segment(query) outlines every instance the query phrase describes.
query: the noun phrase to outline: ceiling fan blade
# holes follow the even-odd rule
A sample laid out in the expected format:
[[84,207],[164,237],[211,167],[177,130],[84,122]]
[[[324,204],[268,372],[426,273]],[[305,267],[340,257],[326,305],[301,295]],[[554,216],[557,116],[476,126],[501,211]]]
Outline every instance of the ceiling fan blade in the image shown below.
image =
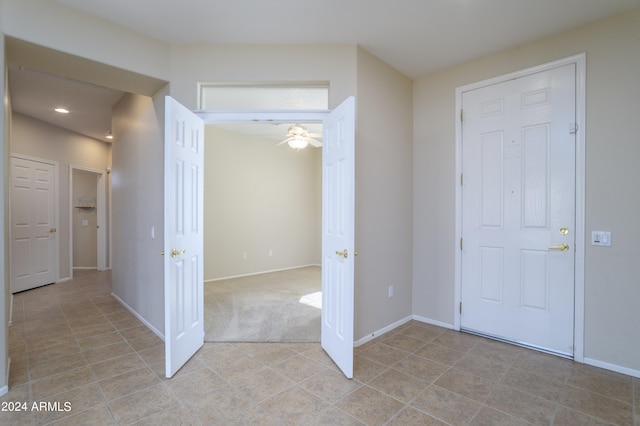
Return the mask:
[[291,141],[291,138],[288,138],[276,144],[275,146],[279,146],[285,144],[286,142],[287,144],[290,139]]
[[308,143],[313,146],[317,148],[322,146],[322,142],[316,139],[312,138],[307,138]]
[[321,133],[310,133],[307,135],[313,138],[320,138],[324,135]]

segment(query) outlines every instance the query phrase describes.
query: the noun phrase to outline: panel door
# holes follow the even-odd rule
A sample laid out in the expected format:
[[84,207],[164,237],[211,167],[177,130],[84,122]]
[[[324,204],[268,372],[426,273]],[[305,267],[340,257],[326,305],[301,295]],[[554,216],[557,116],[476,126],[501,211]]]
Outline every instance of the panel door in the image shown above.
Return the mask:
[[187,362],[204,343],[203,255],[203,182],[204,144],[204,122],[189,110],[170,97],[166,97],[165,106],[165,226],[164,230],[165,264],[165,347],[166,377],[170,378]]
[[321,345],[348,378],[353,378],[354,291],[354,260],[355,172],[355,98],[349,97],[323,121],[323,191],[322,206],[323,210],[322,227],[322,290]]
[[57,237],[55,203],[56,190],[55,175],[55,165],[49,163],[17,157],[11,157],[11,192],[10,196],[11,206],[11,292],[14,293],[30,289],[57,281]]
[[574,310],[575,194],[575,64],[569,64],[561,67],[463,93],[462,158],[463,181],[462,192],[462,247],[461,328],[474,331],[569,356],[573,355]]

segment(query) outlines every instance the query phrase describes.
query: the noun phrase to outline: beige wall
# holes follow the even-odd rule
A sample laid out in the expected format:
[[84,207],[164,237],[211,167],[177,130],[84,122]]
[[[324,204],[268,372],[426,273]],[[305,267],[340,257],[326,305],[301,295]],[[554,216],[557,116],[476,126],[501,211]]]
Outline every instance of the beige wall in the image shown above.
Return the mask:
[[[321,263],[321,150],[311,147],[298,151],[286,146],[275,146],[276,141],[221,129],[214,126],[207,126],[205,136],[204,230],[205,280],[257,273]],[[288,129],[283,126],[283,137]]]
[[[359,253],[356,263],[356,292],[355,296],[356,320],[354,335],[356,341],[411,315],[412,281],[412,151],[412,81],[388,65],[362,49],[358,49],[357,79],[358,85],[356,100],[356,249]],[[388,298],[389,285],[394,285],[394,297]]]
[[[112,128],[115,138],[113,142],[112,193],[112,269],[113,293],[144,319],[159,334],[164,334],[164,259],[161,253],[164,249],[163,229],[164,223],[164,92],[153,98],[137,95],[125,95],[113,108]],[[151,227],[155,227],[155,239],[151,234]]]
[[355,94],[356,86],[356,57],[357,48],[352,46],[178,46],[173,46],[171,56],[171,96],[191,109],[197,109],[197,82],[293,82],[318,81],[330,83],[330,92],[329,107],[333,108],[348,97]]
[[[170,56],[168,45],[122,27],[117,26],[100,19],[83,13],[55,2],[38,0],[3,0],[3,14],[0,18],[3,22],[4,33],[11,37],[103,64],[103,68],[91,67],[91,73],[81,74],[85,71],[72,62],[73,58],[66,58],[64,62],[55,64],[57,72],[76,78],[81,76],[91,82],[109,87],[138,92],[129,85],[131,75],[114,73],[114,67],[163,80],[168,78]],[[56,56],[44,54],[40,59],[47,62],[56,61]],[[90,65],[84,61],[83,66]]]
[[640,141],[635,124],[640,113],[640,8],[632,12],[586,26],[543,40],[451,68],[416,80],[414,86],[414,243],[413,260],[414,276],[413,313],[452,325],[454,315],[455,191],[455,126],[454,95],[456,87],[584,52],[587,56],[586,153],[586,239],[589,243],[591,230],[608,230],[612,232],[612,248],[586,246],[585,295],[585,359],[640,371],[640,310],[636,308],[640,295],[638,280],[640,273],[640,229],[637,220],[640,209],[640,193],[637,189],[640,176],[637,160],[640,156]]
[[96,170],[105,170],[111,163],[111,145],[107,143],[74,133],[33,118],[14,112],[12,120],[12,134],[10,146],[11,154],[20,154],[58,162],[58,195],[59,215],[58,219],[59,257],[59,280],[68,279],[71,275],[70,267],[71,255],[69,250],[71,233],[69,227],[71,210],[70,212],[69,173],[70,165],[80,166]]

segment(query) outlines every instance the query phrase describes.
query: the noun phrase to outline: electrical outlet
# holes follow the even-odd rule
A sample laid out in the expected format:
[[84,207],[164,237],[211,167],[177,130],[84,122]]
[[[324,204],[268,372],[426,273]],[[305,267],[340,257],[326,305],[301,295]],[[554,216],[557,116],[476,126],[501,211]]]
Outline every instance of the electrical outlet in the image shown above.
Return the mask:
[[273,251],[271,248],[268,252],[268,256],[271,257],[273,256]]
[[607,231],[592,231],[592,235],[591,244],[595,246],[611,246],[611,232]]
[[242,258],[245,259],[247,259],[248,255],[247,256],[247,252],[243,252]]
[[388,286],[388,296],[389,298],[393,297],[394,289],[393,285],[389,285],[391,286]]

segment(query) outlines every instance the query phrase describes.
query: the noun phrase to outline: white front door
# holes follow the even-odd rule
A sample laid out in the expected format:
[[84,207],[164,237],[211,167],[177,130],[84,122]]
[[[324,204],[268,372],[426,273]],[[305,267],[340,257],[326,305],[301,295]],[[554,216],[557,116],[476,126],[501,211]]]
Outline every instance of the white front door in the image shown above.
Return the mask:
[[57,281],[58,245],[56,223],[56,178],[55,165],[47,162],[17,157],[11,157],[11,192],[10,196],[11,208],[11,292],[14,293],[30,289]]
[[563,66],[463,93],[462,154],[462,243],[461,328],[569,356],[573,356],[574,308],[575,199],[575,154],[576,90],[575,63]]
[[322,290],[321,345],[348,378],[353,378],[354,293],[354,273],[355,161],[355,99],[350,97],[328,115],[323,124],[323,139],[322,236]]
[[165,289],[165,347],[166,377],[170,378],[187,362],[204,343],[203,258],[203,176],[204,150],[204,122],[189,110],[170,97],[166,97],[165,106],[165,148],[164,217]]

